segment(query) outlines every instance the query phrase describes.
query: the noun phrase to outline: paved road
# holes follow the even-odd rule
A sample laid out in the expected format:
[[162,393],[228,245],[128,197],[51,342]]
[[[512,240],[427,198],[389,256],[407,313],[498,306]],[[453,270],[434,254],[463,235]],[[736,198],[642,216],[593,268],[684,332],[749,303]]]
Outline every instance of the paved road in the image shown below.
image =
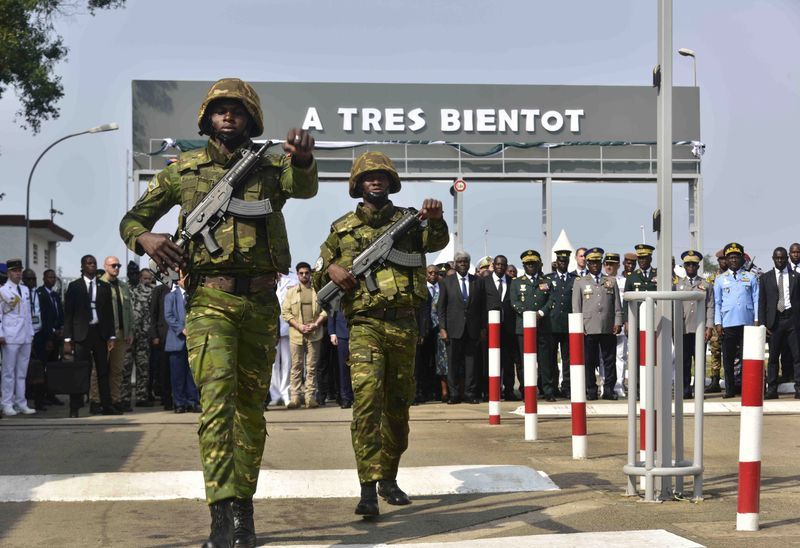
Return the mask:
[[[800,438],[796,434],[799,417],[788,413],[765,416],[761,505],[762,530],[756,533],[735,532],[739,417],[733,413],[706,417],[706,452],[705,501],[674,500],[652,505],[623,496],[625,480],[621,470],[625,457],[626,423],[623,417],[590,417],[589,422],[589,460],[571,460],[570,421],[564,417],[540,417],[539,442],[523,442],[522,418],[511,413],[515,404],[503,403],[503,425],[489,427],[486,404],[452,406],[428,404],[412,408],[411,443],[401,466],[515,465],[545,472],[561,490],[506,493],[447,494],[415,497],[411,507],[381,506],[382,516],[372,523],[353,516],[356,498],[300,498],[256,500],[258,540],[265,545],[339,545],[389,543],[433,543],[476,540],[473,546],[482,546],[480,539],[610,531],[662,530],[706,546],[800,546]],[[33,417],[0,420],[0,475],[87,474],[92,473],[180,471],[200,470],[196,438],[196,415],[178,415],[146,409],[123,417],[51,418],[65,413],[61,408]],[[26,502],[0,502],[0,544],[4,546],[198,546],[207,534],[208,515],[204,502],[197,500]],[[314,410],[270,410],[267,414],[269,434],[263,465],[266,470],[355,470],[349,436],[349,411],[330,406]],[[606,537],[561,537],[571,545],[609,545]],[[643,537],[621,533],[610,538],[641,545]],[[554,545],[551,537],[539,537],[546,545]],[[332,489],[328,484],[319,486],[320,493]],[[691,441],[691,418],[685,436]]]

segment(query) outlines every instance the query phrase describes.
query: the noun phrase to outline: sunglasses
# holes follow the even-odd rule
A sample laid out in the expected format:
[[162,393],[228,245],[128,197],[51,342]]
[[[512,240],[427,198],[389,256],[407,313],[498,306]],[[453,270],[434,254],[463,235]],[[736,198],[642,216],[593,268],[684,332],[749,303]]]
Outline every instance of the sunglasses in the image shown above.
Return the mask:
[[118,263],[113,264],[109,265],[112,268],[120,268],[122,265]]

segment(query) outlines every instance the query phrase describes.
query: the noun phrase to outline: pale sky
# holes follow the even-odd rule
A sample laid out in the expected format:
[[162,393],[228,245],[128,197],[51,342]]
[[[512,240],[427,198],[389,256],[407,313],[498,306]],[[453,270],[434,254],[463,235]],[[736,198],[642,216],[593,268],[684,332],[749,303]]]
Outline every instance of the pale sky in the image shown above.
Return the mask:
[[[65,276],[77,276],[81,254],[126,256],[117,228],[125,209],[126,158],[131,142],[131,79],[208,80],[234,75],[252,81],[500,84],[649,85],[657,56],[657,0],[540,2],[412,1],[271,2],[266,1],[130,0],[124,9],[61,20],[57,26],[70,50],[68,61],[56,67],[65,87],[60,119],[43,123],[39,136],[18,128],[13,119],[19,105],[11,89],[0,101],[0,168],[2,172],[0,214],[24,214],[26,178],[38,154],[61,136],[114,120],[122,127],[117,132],[77,137],[55,146],[37,167],[32,184],[31,218],[47,218],[51,198],[64,214],[55,221],[75,235],[73,242],[59,246],[59,262]],[[800,240],[800,223],[784,205],[798,200],[795,135],[800,116],[800,5],[798,1],[674,0],[674,46],[695,49],[701,101],[701,134],[707,149],[703,158],[704,200],[703,253],[712,253],[729,241],[740,241],[761,267],[769,268],[772,248]],[[641,240],[640,224],[648,227],[656,202],[656,185],[561,185],[554,190],[553,239],[564,227],[574,245],[600,246],[623,254]],[[521,184],[473,184],[465,196],[465,248],[475,257],[484,254],[484,231],[488,229],[488,254],[504,253],[515,264],[524,248],[544,249],[540,229],[541,186]],[[355,206],[342,183],[323,185],[316,199],[288,202],[285,211],[294,261],[314,261],[331,221]],[[418,206],[426,195],[444,200],[448,222],[453,205],[445,184],[406,184],[394,203]],[[674,255],[688,248],[686,188],[682,184],[674,191]],[[675,54],[674,84],[692,84],[692,62]],[[647,241],[652,244],[657,236],[648,230]]]

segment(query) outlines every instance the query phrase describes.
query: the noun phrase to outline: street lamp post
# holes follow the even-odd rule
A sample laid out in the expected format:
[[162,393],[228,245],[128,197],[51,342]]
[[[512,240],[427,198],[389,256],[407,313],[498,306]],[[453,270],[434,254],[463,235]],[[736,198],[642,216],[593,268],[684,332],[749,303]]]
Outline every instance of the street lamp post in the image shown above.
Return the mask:
[[688,48],[681,48],[677,50],[681,56],[690,57],[692,58],[693,66],[693,83],[694,87],[697,87],[697,83],[696,60],[696,55],[695,51]]
[[85,134],[111,131],[119,129],[118,124],[114,122],[94,127],[87,130],[72,134],[67,135],[57,140],[48,146],[39,156],[36,160],[29,174],[27,184],[25,226],[25,266],[27,269],[30,265],[29,263],[30,247],[29,239],[30,223],[30,192],[32,177],[35,170],[42,157],[52,148],[57,144],[67,139]]

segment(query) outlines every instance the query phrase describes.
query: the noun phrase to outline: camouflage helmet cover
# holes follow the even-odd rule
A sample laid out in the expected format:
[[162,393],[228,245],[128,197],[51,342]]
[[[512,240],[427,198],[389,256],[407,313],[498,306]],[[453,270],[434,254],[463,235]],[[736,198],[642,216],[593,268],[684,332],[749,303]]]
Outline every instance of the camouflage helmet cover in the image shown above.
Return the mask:
[[352,198],[361,198],[362,194],[358,185],[362,175],[370,172],[381,171],[387,173],[390,179],[390,184],[389,193],[396,193],[400,191],[401,187],[401,181],[394,165],[389,157],[385,154],[381,152],[365,152],[357,158],[354,162],[349,180],[349,193]]
[[231,99],[240,101],[253,119],[254,127],[249,137],[256,137],[262,134],[264,130],[263,116],[259,96],[251,85],[238,78],[223,78],[214,83],[208,91],[205,98],[198,111],[198,124],[201,134],[209,132],[203,127],[207,108],[213,101],[221,99]]

